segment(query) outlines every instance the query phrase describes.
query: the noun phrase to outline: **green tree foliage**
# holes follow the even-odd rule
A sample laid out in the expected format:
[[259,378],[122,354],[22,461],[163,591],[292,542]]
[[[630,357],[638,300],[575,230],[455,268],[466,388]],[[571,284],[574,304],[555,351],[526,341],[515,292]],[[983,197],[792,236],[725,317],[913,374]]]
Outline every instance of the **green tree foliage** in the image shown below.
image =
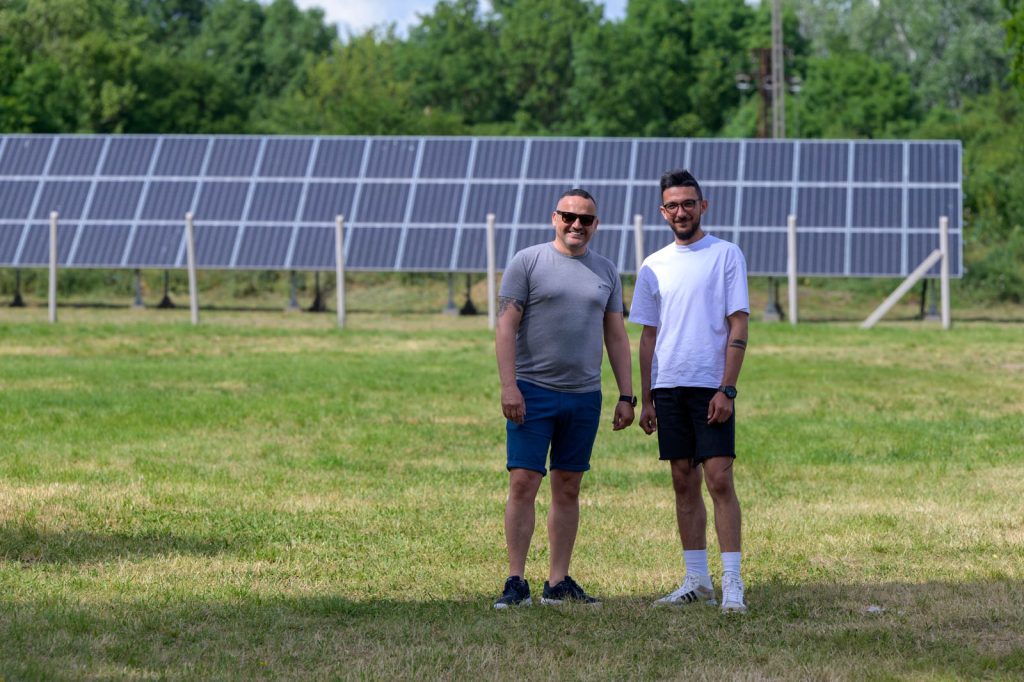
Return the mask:
[[1007,42],[1012,63],[1012,77],[1018,87],[1024,90],[1024,0],[1003,0],[1004,5],[1009,14],[1005,24],[1007,35]]

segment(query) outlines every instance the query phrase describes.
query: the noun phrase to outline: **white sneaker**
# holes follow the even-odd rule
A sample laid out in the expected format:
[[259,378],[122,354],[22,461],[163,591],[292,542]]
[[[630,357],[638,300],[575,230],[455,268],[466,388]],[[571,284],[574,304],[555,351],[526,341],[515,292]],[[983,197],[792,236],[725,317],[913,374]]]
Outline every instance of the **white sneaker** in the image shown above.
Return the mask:
[[721,609],[722,613],[734,613],[745,614],[747,611],[747,606],[744,600],[744,584],[739,574],[731,572],[725,572],[722,578],[722,589],[723,595]]
[[667,605],[682,605],[699,602],[713,606],[717,604],[713,582],[710,576],[700,576],[693,574],[687,574],[679,588],[654,602],[654,606]]

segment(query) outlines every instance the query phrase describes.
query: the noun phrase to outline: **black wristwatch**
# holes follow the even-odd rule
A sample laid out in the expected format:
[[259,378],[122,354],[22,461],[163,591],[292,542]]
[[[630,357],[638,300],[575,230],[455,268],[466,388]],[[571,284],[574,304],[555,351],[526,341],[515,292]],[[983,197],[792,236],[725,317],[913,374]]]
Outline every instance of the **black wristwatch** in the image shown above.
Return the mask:
[[737,389],[733,386],[724,386],[719,386],[717,390],[724,393],[728,399],[735,399],[737,396]]
[[636,407],[638,401],[636,396],[620,395],[619,398],[619,402],[625,402],[629,403],[632,407]]

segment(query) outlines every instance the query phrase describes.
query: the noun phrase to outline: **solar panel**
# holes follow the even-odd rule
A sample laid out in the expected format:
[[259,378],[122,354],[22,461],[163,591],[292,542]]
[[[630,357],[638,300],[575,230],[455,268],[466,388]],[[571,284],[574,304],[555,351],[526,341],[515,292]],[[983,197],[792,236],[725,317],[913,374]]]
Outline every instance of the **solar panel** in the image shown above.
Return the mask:
[[580,185],[596,196],[601,222],[592,247],[615,262],[623,273],[634,272],[633,215],[643,216],[645,252],[650,253],[673,240],[659,213],[658,178],[668,168],[689,167],[701,182],[710,206],[703,219],[706,230],[741,244],[752,275],[785,275],[787,215],[797,215],[799,274],[827,276],[905,276],[938,245],[938,217],[950,217],[951,274],[962,275],[962,149],[959,141],[748,140],[623,138],[591,138],[0,135],[0,267],[34,267],[46,264],[49,214],[60,213],[60,262],[63,267],[184,268],[184,214],[195,214],[197,265],[207,269],[334,269],[334,218],[346,216],[346,267],[353,270],[482,271],[486,268],[484,228],[487,214],[496,214],[498,267],[502,269],[518,249],[552,239],[550,212],[561,192]]

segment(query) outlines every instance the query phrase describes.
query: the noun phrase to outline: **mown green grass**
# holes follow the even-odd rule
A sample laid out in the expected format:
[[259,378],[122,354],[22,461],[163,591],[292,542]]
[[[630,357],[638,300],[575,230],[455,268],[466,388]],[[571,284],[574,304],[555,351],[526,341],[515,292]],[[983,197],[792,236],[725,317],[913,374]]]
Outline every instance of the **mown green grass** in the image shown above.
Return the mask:
[[[60,325],[43,324],[38,311],[0,311],[0,679],[644,678],[847,679],[1018,679],[1024,670],[1024,331],[1020,325],[958,324],[949,333],[921,323],[888,323],[867,332],[848,324],[752,325],[750,348],[740,384],[737,483],[744,510],[749,616],[725,619],[713,609],[653,610],[649,601],[675,586],[682,572],[667,469],[641,431],[601,432],[584,486],[582,524],[572,574],[606,602],[600,610],[530,608],[499,614],[489,608],[504,579],[504,441],[491,336],[483,318],[351,315],[346,331],[333,330],[330,316],[205,313],[200,328],[187,325],[187,312],[62,310]],[[542,505],[527,575],[536,590],[545,578],[547,556]],[[606,409],[618,393],[608,375]]]

